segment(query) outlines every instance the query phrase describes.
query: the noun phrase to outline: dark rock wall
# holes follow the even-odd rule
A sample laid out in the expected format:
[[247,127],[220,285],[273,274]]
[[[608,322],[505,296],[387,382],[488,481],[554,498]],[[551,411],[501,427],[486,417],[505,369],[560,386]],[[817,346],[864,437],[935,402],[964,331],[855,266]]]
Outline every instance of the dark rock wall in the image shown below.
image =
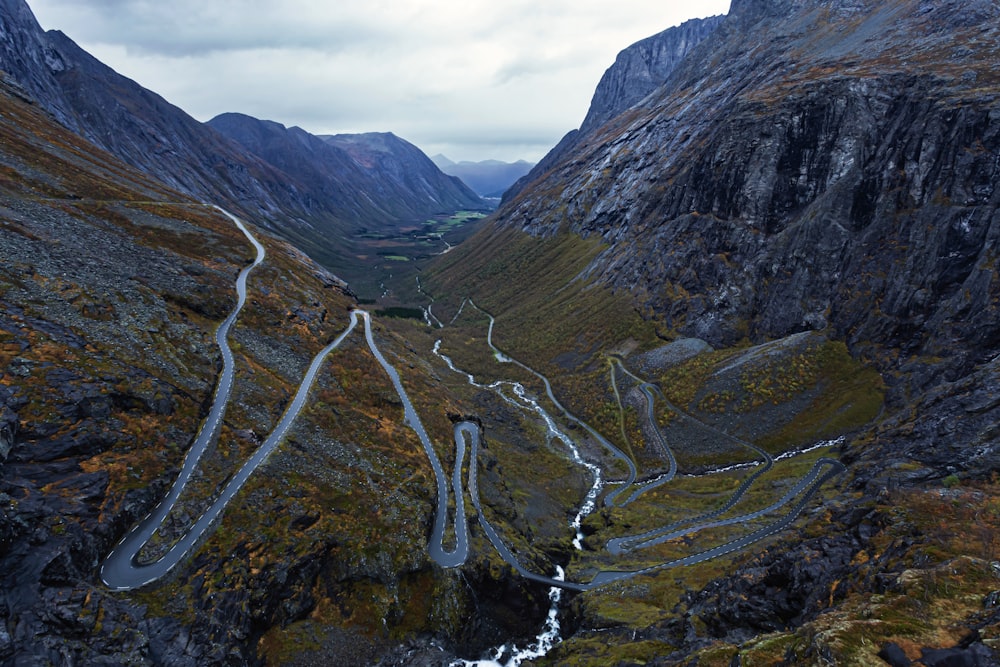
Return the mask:
[[873,2],[863,8],[847,2],[744,2],[678,66],[658,91],[562,151],[539,179],[500,207],[498,221],[544,237],[566,227],[583,236],[599,236],[609,247],[590,267],[591,276],[634,294],[680,332],[724,346],[747,336],[756,341],[828,326],[884,370],[905,371],[888,379],[901,388],[889,397],[898,402],[910,391],[966,374],[1000,350],[1000,286],[994,254],[1000,231],[1000,82],[992,71],[1000,8],[973,1],[936,6],[915,2]]
[[544,176],[575,148],[585,136],[600,129],[603,125],[645,98],[666,82],[675,68],[680,65],[691,51],[714,32],[723,21],[722,16],[703,19],[694,19],[633,44],[619,53],[614,64],[605,72],[595,91],[589,110],[579,130],[572,130],[525,176],[514,183],[504,194],[504,202],[512,198],[530,183]]
[[31,99],[41,101],[62,124],[72,129],[78,129],[69,105],[52,75],[65,69],[66,64],[61,55],[47,43],[44,33],[26,4],[21,0],[0,0],[0,68],[19,83],[25,95]]
[[586,117],[581,126],[581,131],[586,132],[596,128],[640,101],[663,84],[676,66],[702,41],[712,34],[725,17],[719,16],[703,19],[694,19],[633,44],[619,53],[614,64],[605,72],[596,89]]

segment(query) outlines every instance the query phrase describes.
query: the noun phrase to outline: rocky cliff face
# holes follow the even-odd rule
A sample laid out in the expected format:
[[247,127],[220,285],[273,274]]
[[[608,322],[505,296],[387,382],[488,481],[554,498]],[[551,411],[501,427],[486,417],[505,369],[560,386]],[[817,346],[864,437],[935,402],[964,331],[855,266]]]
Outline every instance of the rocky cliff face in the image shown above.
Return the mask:
[[31,99],[44,100],[47,109],[64,125],[74,130],[79,129],[69,104],[52,75],[65,70],[66,64],[62,56],[48,42],[45,35],[28,6],[21,0],[1,0],[0,5],[0,68],[8,73]]
[[[996,517],[996,472],[1000,467],[1000,366],[1000,281],[996,253],[1000,237],[1000,30],[1000,4],[975,0],[935,3],[912,0],[739,0],[712,33],[677,63],[659,87],[604,122],[567,136],[506,199],[496,215],[492,238],[512,239],[522,257],[539,248],[587,239],[604,247],[582,272],[552,284],[552,295],[590,291],[592,281],[628,296],[665,337],[691,336],[723,348],[815,330],[845,342],[854,356],[879,369],[888,387],[886,408],[871,428],[848,439],[840,454],[850,468],[845,494],[815,511],[829,521],[821,529],[791,534],[756,557],[746,559],[668,612],[619,623],[593,599],[578,600],[579,632],[555,657],[567,662],[596,648],[640,639],[667,647],[647,664],[689,664],[693,650],[705,664],[874,664],[910,664],[994,664],[997,645],[996,525],[985,526],[980,517]],[[948,638],[929,638],[956,599],[971,603],[948,621]],[[506,257],[495,268],[514,276],[526,270]],[[934,587],[947,578],[949,590]]]
[[605,72],[595,91],[590,107],[580,129],[584,133],[594,129],[636,104],[663,84],[674,70],[696,46],[711,35],[723,20],[722,16],[701,19],[693,19],[635,43],[619,53],[614,64]]
[[675,69],[698,44],[714,32],[724,17],[694,19],[635,43],[619,53],[614,64],[606,70],[595,91],[587,114],[580,128],[570,132],[524,177],[515,182],[504,194],[505,199],[511,198],[529,182],[543,174],[565,157],[583,140],[584,136],[598,129],[660,87]]
[[995,3],[972,1],[941,5],[918,2],[757,2],[734,3],[732,14],[676,68],[663,86],[614,120],[589,133],[499,211],[498,222],[545,237],[567,227],[576,234],[600,237],[608,246],[587,271],[601,281],[632,293],[679,331],[725,346],[745,336],[758,340],[827,327],[890,374],[895,386],[891,399],[897,407],[913,392],[967,375],[1000,352],[1000,287],[994,254],[1000,232],[1000,81],[996,74],[998,8]]

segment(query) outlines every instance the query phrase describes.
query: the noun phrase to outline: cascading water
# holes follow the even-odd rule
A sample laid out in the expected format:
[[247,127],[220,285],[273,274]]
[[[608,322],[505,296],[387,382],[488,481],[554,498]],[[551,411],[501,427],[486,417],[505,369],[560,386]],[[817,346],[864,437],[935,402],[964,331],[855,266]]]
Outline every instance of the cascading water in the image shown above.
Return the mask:
[[[668,524],[639,534],[610,539],[605,548],[615,554],[656,545],[670,539],[718,526],[749,522],[788,506],[791,510],[774,521],[730,541],[682,557],[633,570],[600,570],[588,583],[567,581],[561,569],[558,576],[545,576],[523,566],[482,514],[475,483],[475,452],[479,442],[478,431],[463,431],[471,439],[474,452],[471,459],[469,488],[485,534],[504,560],[526,578],[552,585],[549,619],[536,641],[524,650],[502,646],[494,650],[488,659],[472,662],[461,660],[449,664],[516,667],[524,660],[540,657],[560,641],[558,623],[558,606],[561,596],[555,589],[588,590],[633,577],[716,558],[744,548],[786,528],[805,508],[808,501],[825,482],[846,470],[839,461],[823,457],[817,460],[810,471],[780,499],[766,508],[727,518],[719,518],[739,502],[757,478],[772,468],[774,458],[757,446],[702,424],[723,438],[735,440],[760,456],[764,463],[738,464],[732,467],[757,466],[758,470],[745,479],[724,506],[695,517]],[[574,546],[581,550],[583,537],[581,527],[583,519],[596,508],[596,499],[603,486],[601,468],[583,459],[576,444],[557,424],[555,419],[523,385],[514,381],[498,381],[488,385],[479,384],[472,375],[455,367],[451,359],[441,352],[439,339],[432,350],[454,372],[465,375],[470,385],[493,391],[504,401],[522,411],[535,413],[546,424],[548,443],[557,440],[563,444],[571,459],[593,471],[595,482],[570,526],[575,532]],[[547,378],[496,348],[492,342],[494,317],[482,310],[490,319],[487,341],[498,362],[515,364],[534,375],[544,384],[547,397],[565,419],[589,433],[613,455],[629,464],[629,477],[623,487],[605,498],[606,504],[635,482],[636,469],[632,460],[588,425],[566,410],[554,395]],[[659,483],[655,480],[639,487],[623,505]],[[669,481],[676,473],[676,463],[672,453],[668,453],[672,469],[662,478]],[[457,319],[466,305],[481,310],[467,298],[451,322]],[[474,429],[473,423],[465,422],[456,427],[456,439],[461,428]],[[648,406],[651,414],[652,394],[647,390]],[[818,444],[807,451],[824,445]]]
[[[441,341],[437,340],[432,351],[446,363],[452,371],[466,376],[470,384],[479,388],[491,389],[506,402],[522,410],[528,409],[536,413],[546,425],[548,440],[555,439],[563,443],[573,462],[586,468],[592,473],[594,481],[579,510],[570,524],[575,533],[573,544],[577,550],[582,550],[582,541],[584,537],[581,529],[583,520],[596,509],[596,500],[604,485],[601,467],[584,460],[576,444],[557,424],[550,414],[530,395],[521,383],[512,381],[499,381],[486,385],[476,382],[474,376],[456,367],[448,356],[440,352]],[[509,386],[520,402],[513,400],[503,392],[503,386]],[[500,361],[507,361],[508,357],[504,356]]]
[[[550,607],[547,618],[542,630],[534,642],[522,650],[513,644],[509,646],[504,644],[492,650],[489,658],[475,661],[460,660],[452,662],[449,667],[518,667],[525,661],[544,657],[561,641],[558,608],[564,590],[554,586],[549,591]],[[559,580],[564,580],[565,573],[561,567],[556,566],[557,571],[555,577]]]
[[[594,482],[581,507],[570,524],[574,534],[573,545],[578,550],[582,550],[583,533],[581,529],[583,519],[596,509],[596,499],[603,487],[601,471],[599,467],[583,459],[577,446],[558,426],[552,417],[527,391],[520,383],[511,381],[498,381],[488,385],[478,384],[472,374],[457,368],[449,357],[440,351],[441,340],[437,340],[432,351],[453,371],[466,376],[469,383],[475,387],[491,389],[507,403],[521,410],[530,410],[539,416],[546,423],[548,440],[556,439],[564,444],[574,462],[584,466],[594,474]],[[463,665],[467,667],[517,667],[524,661],[542,657],[561,641],[558,611],[562,596],[562,588],[554,586],[549,589],[550,608],[547,619],[535,642],[524,649],[518,649],[514,644],[509,647],[505,644],[493,650],[490,658],[478,661],[455,661],[452,666]],[[554,578],[561,581],[565,580],[565,572],[560,566],[556,566],[557,571]],[[509,386],[517,400],[506,395],[503,390],[505,386]]]

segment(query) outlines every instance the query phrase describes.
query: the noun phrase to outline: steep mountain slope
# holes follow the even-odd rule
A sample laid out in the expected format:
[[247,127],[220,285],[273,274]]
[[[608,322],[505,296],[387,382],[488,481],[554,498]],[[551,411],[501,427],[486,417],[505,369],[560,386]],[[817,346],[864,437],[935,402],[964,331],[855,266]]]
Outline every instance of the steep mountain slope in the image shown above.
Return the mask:
[[261,161],[251,158],[232,144],[156,94],[121,76],[89,55],[59,31],[43,32],[22,0],[5,0],[4,19],[10,23],[5,29],[5,52],[0,67],[25,88],[43,108],[52,111],[60,122],[102,148],[179,190],[201,197],[215,197],[235,206],[251,204],[259,211],[274,211],[283,205],[291,210],[302,209],[281,190],[286,177]]
[[828,327],[887,370],[903,372],[895,396],[964,375],[993,358],[1000,347],[1000,314],[995,303],[1000,289],[991,252],[998,235],[1000,129],[997,124],[996,3],[963,2],[940,7],[904,2],[884,2],[862,9],[847,2],[739,3],[711,41],[702,44],[657,93],[598,130],[499,211],[498,224],[546,237],[565,229],[609,244],[587,270],[602,282],[632,293],[676,330],[725,346],[745,336],[757,340]]
[[[270,154],[279,164],[274,164],[194,119],[158,95],[121,76],[79,48],[70,38],[58,31],[43,32],[23,0],[4,0],[0,67],[63,124],[114,155],[176,189],[196,197],[222,202],[234,209],[258,216],[263,224],[296,243],[328,267],[353,274],[357,263],[343,244],[362,227],[390,227],[434,214],[484,206],[475,195],[428,165],[411,181],[400,180],[397,173],[386,176],[327,151],[322,158],[331,163],[322,168],[315,160],[314,150],[299,138]],[[290,160],[287,151],[297,147],[306,153]],[[233,121],[220,126],[233,129]]]
[[409,210],[412,219],[464,209],[478,210],[483,208],[483,202],[465,183],[444,173],[418,148],[390,133],[324,135],[320,138],[328,144],[343,151],[370,174],[378,177],[380,188],[371,196],[385,205],[390,205],[397,199],[408,208],[397,214],[401,217]]
[[[112,664],[173,665],[286,664],[304,653],[324,664],[369,664],[407,637],[430,634],[478,652],[488,642],[529,634],[544,614],[548,598],[502,571],[485,550],[459,574],[442,573],[425,554],[434,493],[427,457],[404,418],[391,383],[357,333],[323,365],[307,406],[275,451],[194,550],[167,578],[131,592],[113,592],[99,581],[100,565],[115,543],[163,499],[212,403],[222,357],[214,333],[235,303],[235,278],[254,256],[254,248],[228,217],[136,170],[70,132],[0,74],[0,442],[0,664]],[[228,335],[235,361],[235,384],[218,435],[153,543],[138,556],[152,559],[182,534],[274,428],[314,354],[346,329],[354,300],[333,275],[247,219],[266,251],[264,262],[249,275],[247,302]],[[405,373],[410,395],[436,440],[445,442],[452,426],[446,414],[461,411],[423,365]],[[377,324],[374,336],[393,364],[407,358],[409,344]]]
[[[441,173],[418,148],[390,134],[342,135],[335,137],[320,137],[312,135],[299,128],[287,128],[272,121],[261,121],[242,114],[228,113],[213,118],[207,124],[249,151],[307,186],[314,196],[322,196],[343,209],[342,215],[359,227],[387,220],[420,221],[433,215],[483,207],[481,200],[463,184]],[[371,147],[360,152],[356,147]]]
[[466,161],[454,162],[442,155],[438,155],[431,158],[443,172],[459,178],[481,196],[492,198],[500,198],[511,185],[529,172],[534,165],[523,160],[511,163],[494,160],[487,160],[476,162]]
[[[141,600],[116,597],[93,588],[94,568],[122,531],[156,504],[184,454],[184,443],[197,426],[202,406],[211,396],[218,352],[212,341],[213,326],[233,304],[232,276],[250,255],[244,238],[225,218],[86,143],[21,98],[4,83],[0,95],[0,166],[0,223],[4,239],[0,254],[0,398],[4,439],[0,452],[0,553],[3,599],[0,615],[0,660],[16,664],[74,660],[120,662],[150,652],[161,659],[194,660],[187,653],[203,649],[167,646],[179,636],[190,636],[174,619],[148,614]],[[301,282],[290,290],[276,285],[275,302],[321,302],[335,313],[351,304],[323,270],[271,239],[274,265],[295,273]],[[279,406],[259,394],[279,391],[291,381],[274,374],[238,390],[255,396],[265,423]],[[325,336],[328,324],[317,320],[313,329],[302,328],[293,346],[304,352]],[[256,344],[268,340],[257,328]]]
[[600,126],[633,106],[662,85],[674,70],[698,44],[710,37],[723,20],[723,15],[701,19],[693,19],[635,43],[619,53],[614,64],[605,72],[597,86],[586,116],[580,128],[582,134]]
[[700,43],[711,35],[722,21],[723,16],[703,19],[693,19],[633,44],[619,53],[614,64],[605,72],[596,89],[587,114],[579,130],[570,131],[524,178],[520,179],[504,194],[510,198],[536,176],[545,172],[582,140],[585,135],[626,110],[662,85],[677,65]]
[[[1000,32],[1000,5],[979,0],[933,3],[916,0],[739,0],[712,32],[675,65],[662,84],[621,112],[567,137],[506,197],[490,228],[439,262],[422,283],[440,301],[472,295],[510,328],[531,332],[507,337],[503,347],[552,372],[597,365],[600,349],[619,355],[624,344],[589,316],[575,317],[572,304],[591,304],[595,294],[614,293],[635,306],[622,320],[646,320],[664,339],[699,339],[725,356],[739,347],[819,331],[846,344],[852,355],[879,371],[887,384],[887,403],[875,425],[852,434],[840,451],[851,467],[850,493],[817,509],[830,528],[793,534],[704,588],[692,577],[679,607],[659,584],[622,590],[638,605],[630,610],[588,593],[575,603],[581,630],[552,657],[560,665],[635,658],[670,665],[697,650],[704,664],[774,664],[877,664],[879,649],[907,659],[980,661],[963,664],[993,664],[999,618],[993,604],[995,541],[978,536],[997,529],[995,470],[1000,469],[1000,282],[995,251],[1000,238]],[[714,358],[706,355],[666,374],[696,413],[728,430],[738,424],[739,405],[698,375]],[[576,252],[573,266],[551,271],[553,247]],[[638,635],[649,643],[642,649],[628,641]],[[613,516],[592,529],[615,525]],[[489,278],[502,289],[483,288]]]
[[[363,233],[383,232],[422,222],[433,216],[464,210],[480,210],[486,205],[467,186],[440,172],[418,148],[389,134],[379,140],[380,150],[369,155],[346,150],[329,140],[312,135],[299,128],[288,128],[276,122],[259,120],[242,114],[226,113],[210,120],[207,125],[243,148],[248,154],[284,174],[296,195],[312,212],[331,210],[337,223],[329,228],[314,225],[314,216],[306,217],[306,222],[282,227],[282,233],[313,257],[327,265],[338,267],[338,272],[350,281],[363,280],[371,267],[356,258],[366,252],[357,242]],[[381,135],[344,135],[353,138],[347,146]]]
[[64,125],[74,130],[79,130],[69,104],[51,74],[64,70],[66,65],[61,56],[49,43],[28,6],[23,0],[0,0],[0,67],[19,82],[26,94],[35,99],[44,100],[47,109]]

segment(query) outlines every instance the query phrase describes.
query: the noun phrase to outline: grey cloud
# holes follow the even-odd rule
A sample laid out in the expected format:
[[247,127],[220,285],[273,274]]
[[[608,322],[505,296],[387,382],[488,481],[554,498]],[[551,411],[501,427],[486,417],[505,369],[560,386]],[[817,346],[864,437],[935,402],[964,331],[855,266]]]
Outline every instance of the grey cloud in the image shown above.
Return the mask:
[[116,70],[152,89],[202,121],[231,110],[320,133],[391,131],[426,150],[441,151],[453,159],[538,159],[569,130],[579,126],[600,76],[623,47],[690,17],[721,13],[729,0],[544,0],[281,0],[28,0],[43,26],[61,30]]
[[367,45],[371,47],[392,42],[393,34],[387,31],[385,25],[362,14],[329,11],[313,14],[299,12],[287,4],[255,0],[201,1],[183,0],[152,2],[145,0],[51,0],[52,13],[73,17],[77,22],[73,37],[83,41],[121,44],[131,52],[178,57],[191,57],[219,51],[250,50],[310,49],[329,52],[347,51]]

